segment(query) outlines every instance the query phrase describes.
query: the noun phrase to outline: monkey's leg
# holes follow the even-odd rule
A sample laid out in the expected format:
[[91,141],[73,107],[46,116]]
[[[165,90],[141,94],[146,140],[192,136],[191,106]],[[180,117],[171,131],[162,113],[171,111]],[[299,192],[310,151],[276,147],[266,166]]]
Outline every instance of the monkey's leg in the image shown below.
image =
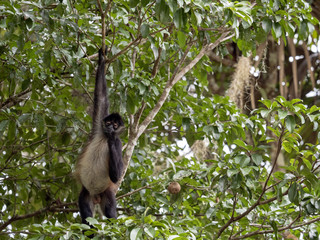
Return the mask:
[[[86,224],[93,228],[93,226],[89,224],[86,220],[87,217],[93,217],[93,213],[94,205],[91,197],[88,191],[84,186],[79,196],[79,204],[80,214],[82,221],[83,224]],[[92,234],[87,237],[92,238],[95,236]],[[85,230],[83,230],[83,235],[85,232]]]
[[101,195],[101,201],[100,205],[101,209],[106,217],[109,218],[117,218],[116,205],[116,201],[115,194],[109,187],[108,189],[104,191]]
[[93,217],[93,203],[90,195],[88,191],[84,186],[79,196],[79,204],[80,214],[82,221],[82,223],[89,225],[89,224],[86,220],[87,217]]

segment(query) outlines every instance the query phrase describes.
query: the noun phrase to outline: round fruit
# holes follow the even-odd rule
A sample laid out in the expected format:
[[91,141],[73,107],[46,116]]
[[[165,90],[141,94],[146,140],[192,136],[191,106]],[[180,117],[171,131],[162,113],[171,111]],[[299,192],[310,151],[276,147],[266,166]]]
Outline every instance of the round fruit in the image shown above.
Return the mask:
[[171,182],[168,187],[168,191],[172,194],[176,194],[180,192],[181,188],[180,184],[177,182]]

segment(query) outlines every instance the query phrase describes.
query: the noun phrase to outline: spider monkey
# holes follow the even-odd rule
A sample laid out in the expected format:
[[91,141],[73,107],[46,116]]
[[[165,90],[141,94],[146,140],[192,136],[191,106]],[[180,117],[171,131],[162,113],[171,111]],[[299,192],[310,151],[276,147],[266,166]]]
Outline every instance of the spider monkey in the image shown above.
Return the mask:
[[[124,128],[124,121],[118,113],[109,114],[109,105],[105,75],[105,59],[103,55],[102,49],[99,49],[99,55],[98,66],[96,74],[94,97],[93,124],[89,139],[78,158],[76,166],[76,177],[82,185],[82,189],[79,198],[79,206],[82,223],[89,225],[85,218],[92,217],[95,204],[99,204],[102,212],[108,218],[117,218],[116,206],[115,189],[117,181],[118,181],[123,170],[122,153],[122,144],[119,135]],[[105,56],[107,53],[107,46],[106,51]]]

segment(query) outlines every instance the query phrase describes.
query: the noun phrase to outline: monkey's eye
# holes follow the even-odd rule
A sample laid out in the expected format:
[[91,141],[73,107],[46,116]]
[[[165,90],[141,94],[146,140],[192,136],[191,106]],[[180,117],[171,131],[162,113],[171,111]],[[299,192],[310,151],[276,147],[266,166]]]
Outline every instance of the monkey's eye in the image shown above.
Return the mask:
[[106,121],[105,124],[106,126],[111,125],[111,121]]
[[116,123],[113,124],[115,130],[116,129],[118,128],[118,124]]

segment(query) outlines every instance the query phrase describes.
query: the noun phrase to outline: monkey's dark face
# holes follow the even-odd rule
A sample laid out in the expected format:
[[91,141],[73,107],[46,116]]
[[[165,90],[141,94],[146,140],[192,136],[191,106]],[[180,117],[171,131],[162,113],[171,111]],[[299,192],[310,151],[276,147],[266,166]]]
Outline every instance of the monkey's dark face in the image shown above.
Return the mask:
[[111,121],[106,121],[106,123],[105,123],[107,127],[109,126],[113,126],[114,130],[115,130],[120,126],[116,123]]
[[111,121],[106,121],[105,124],[106,129],[109,129],[109,131],[116,131],[118,129],[119,125],[118,123]]
[[124,127],[124,125],[123,121],[121,117],[118,113],[113,113],[104,118],[102,124],[102,125],[104,133],[108,136],[109,136],[112,134],[117,134],[117,135],[121,133]]

